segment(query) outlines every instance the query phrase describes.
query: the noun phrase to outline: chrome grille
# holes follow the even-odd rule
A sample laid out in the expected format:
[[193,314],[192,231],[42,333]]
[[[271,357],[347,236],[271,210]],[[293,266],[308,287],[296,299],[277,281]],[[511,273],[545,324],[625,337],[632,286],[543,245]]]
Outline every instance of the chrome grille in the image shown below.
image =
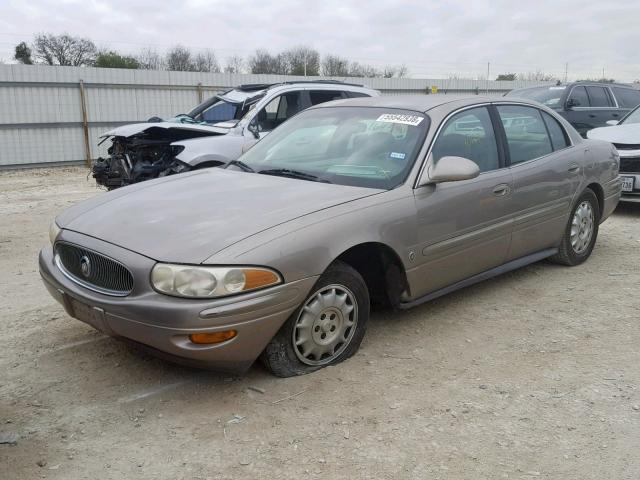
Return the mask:
[[613,144],[617,150],[640,150],[640,144],[619,144],[615,143]]
[[620,157],[620,164],[619,171],[621,174],[626,173],[640,173],[640,157],[628,157],[630,158]]
[[133,290],[133,277],[130,271],[120,263],[108,257],[76,245],[58,241],[55,246],[56,262],[63,273],[72,280],[85,287],[108,295],[125,296]]

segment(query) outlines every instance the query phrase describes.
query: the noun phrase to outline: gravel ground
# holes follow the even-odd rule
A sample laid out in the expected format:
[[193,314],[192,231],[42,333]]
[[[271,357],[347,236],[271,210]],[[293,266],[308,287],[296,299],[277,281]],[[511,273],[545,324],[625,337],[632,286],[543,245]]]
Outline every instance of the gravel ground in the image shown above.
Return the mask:
[[365,478],[388,479],[640,479],[640,321],[640,205],[621,206],[601,228],[598,241],[590,261],[572,269],[542,262],[447,296],[407,312],[375,311],[359,354],[343,364],[303,377],[277,380],[257,364],[241,379],[184,368],[156,359],[124,345],[67,316],[43,289],[37,269],[37,250],[48,241],[48,225],[56,213],[79,200],[103,193],[95,188],[83,168],[0,172],[0,419],[0,479],[116,479]]

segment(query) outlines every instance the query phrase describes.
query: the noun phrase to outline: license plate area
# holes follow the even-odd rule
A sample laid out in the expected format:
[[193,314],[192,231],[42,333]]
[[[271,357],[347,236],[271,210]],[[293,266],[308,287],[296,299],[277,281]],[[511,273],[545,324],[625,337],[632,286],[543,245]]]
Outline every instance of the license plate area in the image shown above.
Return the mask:
[[83,322],[88,324],[101,331],[105,331],[104,318],[104,311],[97,307],[93,307],[80,302],[70,297],[70,305],[73,317]]
[[621,176],[622,191],[625,192],[632,192],[634,188],[634,185],[635,177],[627,176]]

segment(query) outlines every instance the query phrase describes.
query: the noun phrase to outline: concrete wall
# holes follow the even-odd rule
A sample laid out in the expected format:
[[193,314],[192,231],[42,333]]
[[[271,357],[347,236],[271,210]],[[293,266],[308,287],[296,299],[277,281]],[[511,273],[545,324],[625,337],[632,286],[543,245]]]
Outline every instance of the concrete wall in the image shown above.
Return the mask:
[[[119,125],[147,120],[151,115],[166,118],[191,110],[201,98],[205,99],[222,90],[242,84],[257,83],[272,83],[295,80],[329,79],[325,77],[300,77],[269,75],[221,74],[70,67],[0,65],[0,168],[83,162],[86,158],[80,84],[84,85],[90,158],[106,155],[107,142],[99,147],[99,138],[102,133]],[[537,82],[502,82],[464,79],[332,78],[353,83],[361,83],[380,90],[383,95],[424,94],[436,85],[441,93],[455,93],[500,95],[514,88],[537,85]]]

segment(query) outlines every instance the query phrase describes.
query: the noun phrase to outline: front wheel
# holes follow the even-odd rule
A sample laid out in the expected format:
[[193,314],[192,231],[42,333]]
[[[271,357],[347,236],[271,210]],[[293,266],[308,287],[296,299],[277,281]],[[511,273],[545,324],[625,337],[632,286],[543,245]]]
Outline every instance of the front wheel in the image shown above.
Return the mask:
[[319,279],[309,295],[302,304],[291,316],[267,346],[261,357],[263,362],[276,376],[285,377],[309,373],[328,365],[337,364],[350,357],[357,351],[364,336],[369,315],[369,294],[362,276],[350,266],[341,262],[334,262]]
[[590,256],[595,244],[598,232],[600,216],[599,213],[599,203],[597,197],[591,189],[586,189],[578,199],[572,210],[558,253],[549,259],[553,261],[564,265],[573,266],[581,264]]

